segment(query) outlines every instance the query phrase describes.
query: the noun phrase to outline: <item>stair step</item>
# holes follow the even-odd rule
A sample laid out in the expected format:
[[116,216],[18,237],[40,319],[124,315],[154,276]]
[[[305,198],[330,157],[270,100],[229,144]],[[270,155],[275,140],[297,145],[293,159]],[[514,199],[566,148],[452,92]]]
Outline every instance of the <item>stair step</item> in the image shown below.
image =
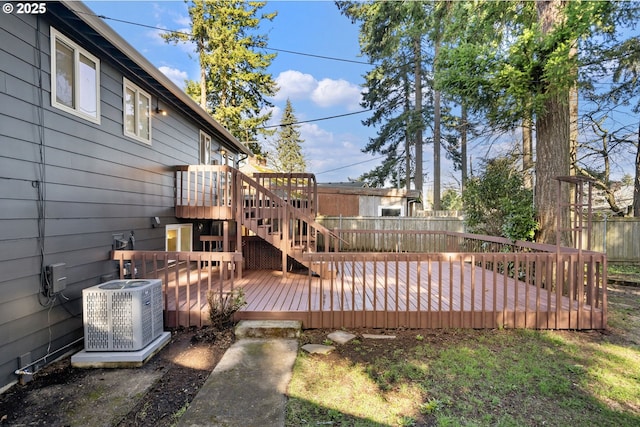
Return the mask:
[[298,321],[268,320],[241,320],[235,328],[235,335],[237,339],[246,338],[298,338],[300,335],[302,327],[302,322]]

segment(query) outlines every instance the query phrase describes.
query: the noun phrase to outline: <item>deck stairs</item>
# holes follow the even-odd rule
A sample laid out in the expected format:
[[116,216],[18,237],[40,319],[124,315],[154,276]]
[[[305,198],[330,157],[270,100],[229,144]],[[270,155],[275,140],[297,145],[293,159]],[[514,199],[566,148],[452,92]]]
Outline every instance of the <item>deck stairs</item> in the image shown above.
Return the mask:
[[240,196],[242,200],[242,211],[240,215],[240,224],[281,251],[283,255],[283,272],[287,267],[287,257],[291,258],[318,274],[323,273],[315,270],[319,267],[310,265],[302,256],[305,252],[317,252],[320,244],[323,251],[329,251],[337,246],[338,236],[316,221],[313,210],[307,208],[308,201],[282,190],[284,186],[279,186],[275,191],[262,185],[256,180],[238,171],[236,185],[240,192]]

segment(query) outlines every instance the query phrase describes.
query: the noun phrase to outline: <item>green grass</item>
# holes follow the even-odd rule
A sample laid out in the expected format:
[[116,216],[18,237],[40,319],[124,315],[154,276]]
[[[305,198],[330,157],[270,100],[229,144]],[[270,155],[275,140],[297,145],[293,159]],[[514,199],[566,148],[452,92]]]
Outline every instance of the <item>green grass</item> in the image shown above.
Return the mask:
[[640,425],[640,348],[632,343],[597,332],[566,332],[511,330],[476,331],[472,330],[420,331],[421,340],[414,339],[419,334],[411,333],[413,338],[382,343],[363,339],[341,346],[330,356],[299,354],[290,386],[286,426],[334,425],[347,426],[400,426],[423,425],[454,426],[527,426],[539,425],[564,426],[574,425],[625,426]]
[[[592,332],[505,330],[477,331],[471,330],[421,331],[405,331],[403,339],[379,341],[359,338],[338,347],[330,356],[299,354],[289,389],[286,425],[290,427],[326,425],[351,426],[401,426],[424,425],[453,426],[532,426],[536,425],[567,426],[595,425],[602,426],[640,426],[640,297],[636,288],[611,285],[609,295],[609,329],[606,333]],[[640,266],[608,266],[612,274],[640,275]],[[316,342],[321,343],[327,336],[318,336]]]
[[633,275],[640,279],[640,265],[636,265],[614,264],[610,264],[607,268],[608,274],[616,274]]

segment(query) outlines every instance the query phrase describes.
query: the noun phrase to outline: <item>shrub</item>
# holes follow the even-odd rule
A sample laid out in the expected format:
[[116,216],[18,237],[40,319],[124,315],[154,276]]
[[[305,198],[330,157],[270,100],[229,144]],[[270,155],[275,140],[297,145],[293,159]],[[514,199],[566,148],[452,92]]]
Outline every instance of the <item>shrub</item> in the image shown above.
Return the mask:
[[525,188],[522,174],[515,168],[511,159],[506,157],[490,159],[481,175],[473,178],[468,181],[463,194],[463,200],[466,224],[470,232],[489,235],[506,237],[512,240],[533,240],[535,232],[538,228],[533,203],[533,195],[532,190]]
[[207,299],[209,307],[209,315],[212,327],[216,330],[222,330],[232,325],[233,323],[233,315],[236,312],[246,304],[244,292],[242,288],[240,288],[233,291],[220,294],[219,292],[211,291],[207,294]]

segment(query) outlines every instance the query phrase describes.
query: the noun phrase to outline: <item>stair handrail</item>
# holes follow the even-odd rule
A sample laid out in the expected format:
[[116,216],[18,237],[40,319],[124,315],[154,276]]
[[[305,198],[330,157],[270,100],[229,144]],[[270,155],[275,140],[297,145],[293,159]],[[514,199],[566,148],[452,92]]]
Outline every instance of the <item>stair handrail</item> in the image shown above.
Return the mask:
[[[245,193],[243,183],[245,183],[264,194],[270,200],[276,203],[280,207],[284,207],[287,220],[292,219],[299,219],[305,222],[309,228],[311,227],[321,234],[325,239],[325,251],[328,252],[331,245],[331,238],[345,242],[342,238],[321,224],[317,222],[313,216],[293,206],[284,199],[252,178],[238,170],[234,170],[240,180],[237,184],[239,200],[244,200]],[[244,215],[237,215],[242,219],[241,223],[246,226]],[[287,236],[286,240],[291,242],[291,237]],[[237,203],[236,206],[242,206]],[[337,247],[335,244],[333,247]]]
[[[308,205],[302,211],[309,212],[314,216],[317,212],[317,206],[318,202],[317,191],[317,182],[314,174],[310,173],[261,172],[253,172],[250,176],[260,184],[271,190],[272,190],[271,184],[275,181],[276,187],[286,192],[288,200],[295,200],[306,201]],[[304,199],[294,194],[298,192],[292,189],[301,190],[302,195],[306,196]],[[299,185],[299,181],[305,181],[307,185]],[[295,182],[294,188],[291,184]]]

